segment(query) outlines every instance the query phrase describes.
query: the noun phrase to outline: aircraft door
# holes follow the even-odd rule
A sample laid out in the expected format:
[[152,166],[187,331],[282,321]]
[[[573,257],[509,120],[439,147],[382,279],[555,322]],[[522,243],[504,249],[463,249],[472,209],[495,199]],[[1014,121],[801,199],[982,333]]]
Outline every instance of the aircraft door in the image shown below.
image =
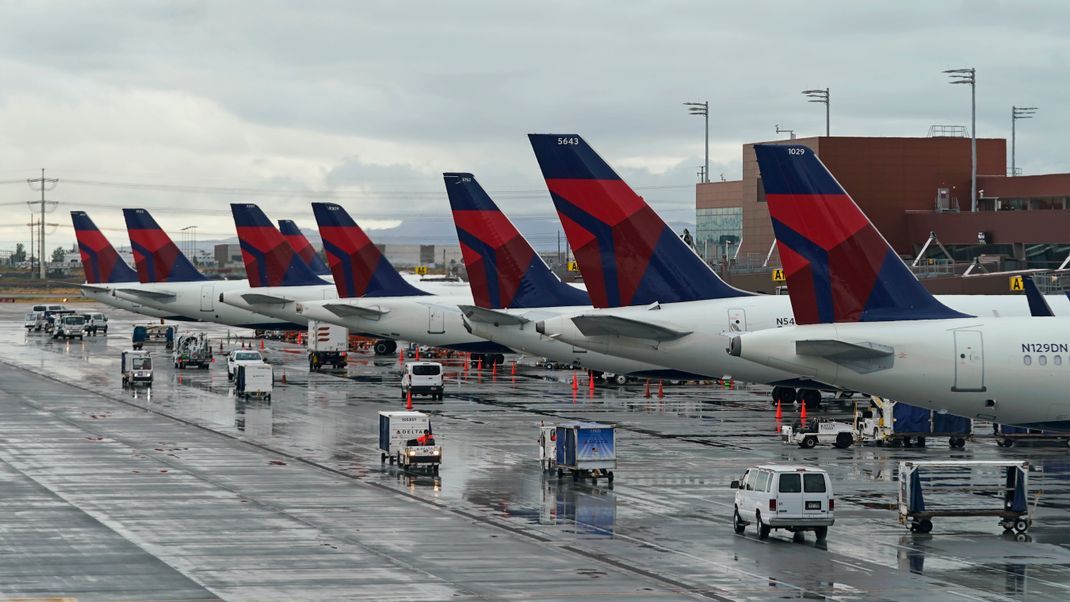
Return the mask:
[[981,331],[960,330],[954,332],[955,342],[955,381],[952,391],[967,392],[978,392],[985,391],[984,378],[983,343]]
[[428,334],[441,334],[445,332],[444,323],[444,312],[442,308],[433,306],[428,308],[429,314],[429,319]]
[[747,328],[745,310],[740,308],[736,308],[734,309],[728,309],[729,332],[747,332]]
[[201,300],[200,307],[201,311],[213,311],[214,307],[213,292],[213,286],[209,285],[203,285],[201,288]]

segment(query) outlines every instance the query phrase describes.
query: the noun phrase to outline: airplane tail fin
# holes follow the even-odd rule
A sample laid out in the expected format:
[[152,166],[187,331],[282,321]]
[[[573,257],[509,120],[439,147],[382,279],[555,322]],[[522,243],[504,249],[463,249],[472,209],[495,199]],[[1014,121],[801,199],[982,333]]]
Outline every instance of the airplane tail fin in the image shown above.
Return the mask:
[[279,220],[279,229],[287,241],[305,263],[313,272],[316,276],[323,276],[330,275],[330,270],[294,221],[290,220]]
[[81,211],[71,211],[71,215],[87,284],[116,283],[138,282],[138,274],[134,269],[130,268],[85,212]]
[[678,302],[743,296],[750,294],[727,285],[612,169],[579,135],[530,134],[530,140],[565,232],[577,260],[593,304],[597,307],[644,305],[656,302]]
[[329,284],[316,276],[291,245],[257,205],[249,203],[233,203],[231,207],[248,279],[250,287],[321,285]]
[[967,317],[943,305],[926,290],[811,149],[801,145],[754,145],[762,182],[797,324],[887,321]]
[[590,306],[590,299],[584,292],[563,282],[553,273],[505,215],[500,210],[470,173],[444,173],[444,179],[475,305],[489,309],[577,306]]
[[427,294],[405,281],[345,210],[337,204],[318,202],[312,205],[338,293],[340,298],[363,297],[408,296],[426,295]]
[[1052,317],[1055,315],[1043,294],[1042,294],[1031,276],[1026,275],[1022,277],[1024,290],[1030,311],[1031,317]]
[[180,250],[166,233],[156,222],[146,209],[123,209],[139,279],[143,283],[199,281],[206,279]]

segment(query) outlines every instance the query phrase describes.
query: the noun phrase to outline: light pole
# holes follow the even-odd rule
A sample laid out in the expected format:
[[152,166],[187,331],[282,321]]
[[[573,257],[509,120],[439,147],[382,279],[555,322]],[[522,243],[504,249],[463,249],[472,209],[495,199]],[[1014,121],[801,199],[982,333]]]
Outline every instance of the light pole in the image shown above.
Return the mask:
[[826,105],[826,137],[830,137],[830,97],[829,88],[824,89],[814,89],[801,91],[808,98],[808,102],[817,103],[822,103]]
[[971,88],[971,212],[976,212],[977,206],[977,184],[976,180],[977,174],[976,137],[976,81],[974,68],[945,69],[943,73],[949,76],[951,84],[968,84]]
[[689,114],[694,115],[699,115],[705,117],[705,156],[704,169],[702,179],[703,183],[709,183],[709,124],[708,101],[702,102],[685,102],[684,105],[688,107]]
[[185,251],[190,260],[195,264],[197,263],[196,258],[196,225],[192,225],[180,229],[183,234],[185,246],[186,247]]
[[1011,176],[1017,176],[1016,163],[1016,121],[1020,119],[1029,119],[1034,117],[1037,107],[1018,107],[1012,106],[1012,152],[1011,156],[1012,162]]

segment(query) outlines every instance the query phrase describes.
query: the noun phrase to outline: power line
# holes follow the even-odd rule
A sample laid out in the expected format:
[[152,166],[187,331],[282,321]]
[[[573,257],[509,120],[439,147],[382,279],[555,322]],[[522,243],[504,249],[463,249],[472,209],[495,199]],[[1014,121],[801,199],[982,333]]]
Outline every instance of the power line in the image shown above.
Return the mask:
[[[45,280],[47,275],[47,267],[44,259],[45,249],[45,223],[46,203],[45,192],[53,190],[58,184],[59,178],[46,178],[45,173],[45,168],[41,168],[41,178],[25,179],[32,190],[39,190],[41,194],[40,199],[40,220],[39,243],[40,252],[39,256],[40,272],[40,276],[41,280]],[[35,184],[40,185],[35,188]],[[53,204],[53,210],[56,204]]]

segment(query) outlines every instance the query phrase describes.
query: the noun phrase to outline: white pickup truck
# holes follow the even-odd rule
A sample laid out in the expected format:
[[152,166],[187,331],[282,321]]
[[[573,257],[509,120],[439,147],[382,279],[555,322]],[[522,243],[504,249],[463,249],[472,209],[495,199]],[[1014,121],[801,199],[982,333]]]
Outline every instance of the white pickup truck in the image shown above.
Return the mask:
[[237,370],[237,366],[245,364],[265,363],[259,351],[238,349],[230,352],[227,361],[227,366],[228,380],[233,380]]

